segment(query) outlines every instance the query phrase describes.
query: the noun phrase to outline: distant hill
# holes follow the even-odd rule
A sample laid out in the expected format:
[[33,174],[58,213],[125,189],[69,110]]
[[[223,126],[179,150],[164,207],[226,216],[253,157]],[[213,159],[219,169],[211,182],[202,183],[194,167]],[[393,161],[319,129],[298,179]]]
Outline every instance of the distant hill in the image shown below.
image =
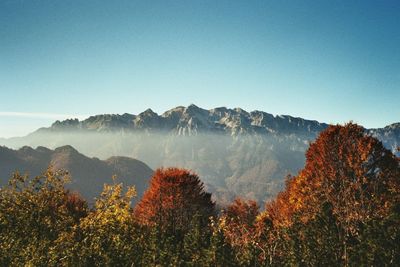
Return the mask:
[[112,157],[103,161],[96,158],[89,158],[80,153],[71,146],[64,146],[51,150],[44,147],[38,147],[35,149],[25,146],[18,150],[14,150],[4,147],[0,147],[0,185],[5,185],[12,174],[17,170],[22,174],[27,173],[30,175],[35,176],[43,172],[51,164],[54,169],[63,169],[68,170],[72,178],[72,182],[67,186],[71,189],[77,191],[86,198],[89,202],[93,202],[93,198],[98,196],[102,190],[104,183],[112,183],[112,176],[117,174],[117,182],[121,182],[125,185],[135,185],[140,198],[147,186],[148,181],[151,176],[153,171],[144,163],[135,159],[124,157]]
[[[50,127],[39,129],[25,137],[0,140],[0,144],[15,148],[19,148],[26,145],[33,146],[43,146],[54,148],[65,145],[72,145],[86,155],[105,159],[116,155],[136,158],[148,164],[153,169],[162,166],[173,166],[189,168],[197,172],[208,188],[220,203],[226,203],[236,196],[255,199],[262,202],[275,196],[277,192],[283,188],[284,179],[287,174],[295,174],[303,167],[305,159],[304,154],[309,145],[328,124],[316,121],[284,115],[277,116],[261,111],[248,112],[240,108],[231,109],[223,107],[207,110],[193,105],[185,107],[180,106],[167,111],[160,115],[149,109],[137,115],[127,113],[120,115],[109,114],[92,116],[82,121],[75,119],[54,122]],[[387,148],[400,155],[396,150],[400,143],[400,124],[398,123],[379,129],[371,129],[366,131],[381,140]]]

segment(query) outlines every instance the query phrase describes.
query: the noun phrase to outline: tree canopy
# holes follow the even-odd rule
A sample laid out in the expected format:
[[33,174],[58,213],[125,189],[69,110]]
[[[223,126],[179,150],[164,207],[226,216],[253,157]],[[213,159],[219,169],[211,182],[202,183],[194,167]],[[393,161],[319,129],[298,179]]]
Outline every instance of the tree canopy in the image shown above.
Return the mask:
[[206,224],[210,216],[214,215],[215,204],[211,199],[211,194],[206,192],[203,184],[197,175],[185,169],[173,168],[169,168],[165,169],[161,169],[156,170],[150,181],[149,189],[144,193],[143,197],[137,205],[134,212],[136,217],[140,223],[148,225],[159,225],[163,227],[172,227],[173,231],[179,229],[186,229],[195,215],[200,215]]

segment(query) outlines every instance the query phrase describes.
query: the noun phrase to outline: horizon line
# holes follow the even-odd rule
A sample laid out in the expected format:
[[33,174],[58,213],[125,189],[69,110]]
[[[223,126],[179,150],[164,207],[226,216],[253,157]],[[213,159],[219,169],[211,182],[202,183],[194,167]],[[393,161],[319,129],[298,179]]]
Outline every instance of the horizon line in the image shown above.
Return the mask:
[[88,117],[90,116],[79,114],[62,114],[56,113],[36,112],[13,112],[15,111],[8,112],[4,111],[0,111],[0,117],[16,117],[27,118],[48,119],[59,119],[76,118],[80,120]]

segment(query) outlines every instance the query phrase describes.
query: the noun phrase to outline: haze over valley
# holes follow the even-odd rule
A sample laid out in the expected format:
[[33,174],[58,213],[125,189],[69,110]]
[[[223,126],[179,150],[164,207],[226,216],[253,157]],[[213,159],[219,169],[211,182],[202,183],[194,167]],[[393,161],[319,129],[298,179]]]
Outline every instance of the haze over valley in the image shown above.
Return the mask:
[[[49,127],[42,128],[24,137],[19,138],[1,139],[0,144],[16,149],[27,145],[35,148],[39,146],[59,151],[61,146],[72,146],[71,151],[75,151],[74,155],[80,155],[74,148],[85,155],[102,159],[107,161],[94,160],[98,164],[109,165],[107,169],[87,166],[73,157],[55,166],[70,169],[74,180],[89,186],[77,186],[84,190],[83,195],[93,197],[100,190],[102,185],[112,174],[116,174],[128,184],[136,184],[141,195],[147,184],[144,178],[149,177],[149,172],[139,171],[139,180],[135,180],[133,171],[125,173],[113,168],[109,158],[116,157],[114,161],[118,162],[120,156],[133,158],[144,162],[154,169],[161,167],[176,166],[190,169],[198,173],[217,202],[222,205],[228,204],[236,197],[256,200],[261,204],[275,197],[278,192],[283,189],[285,178],[288,174],[295,175],[304,165],[306,151],[309,145],[328,124],[289,116],[275,116],[262,111],[248,112],[240,108],[230,109],[222,107],[206,110],[192,104],[186,107],[180,106],[169,110],[160,115],[149,109],[137,115],[129,114],[115,115],[109,114],[92,116],[85,120],[71,119],[55,122]],[[400,142],[400,124],[395,124],[379,129],[371,129],[366,131],[382,140],[386,147],[396,153]],[[42,161],[42,164],[31,165],[32,170],[27,167],[20,170],[28,170],[36,174],[54,160]],[[31,151],[31,157],[37,160],[43,156],[39,153],[43,148],[32,150],[24,148],[16,152],[22,154]],[[136,169],[134,162],[123,161],[127,168]],[[75,174],[73,170],[77,168],[86,169],[83,173]],[[90,189],[97,177],[99,182],[94,189]],[[9,167],[7,172],[2,172],[4,178],[11,174]]]

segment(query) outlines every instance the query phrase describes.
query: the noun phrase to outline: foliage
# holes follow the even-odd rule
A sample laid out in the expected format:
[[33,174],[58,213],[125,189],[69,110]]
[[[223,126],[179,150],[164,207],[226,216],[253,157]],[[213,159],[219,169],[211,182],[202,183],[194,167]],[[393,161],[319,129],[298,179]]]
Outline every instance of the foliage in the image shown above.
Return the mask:
[[224,234],[231,247],[234,249],[237,262],[241,265],[254,265],[258,257],[258,251],[255,240],[255,233],[256,229],[255,224],[256,219],[259,212],[259,207],[255,201],[244,201],[238,198],[232,204],[228,206],[226,210],[223,214],[225,221]]
[[192,217],[198,215],[202,225],[207,225],[209,217],[213,215],[215,205],[211,200],[211,194],[205,192],[203,184],[197,175],[184,169],[171,168],[156,170],[150,181],[150,186],[139,203],[135,208],[135,215],[140,222],[145,225],[156,225],[164,230],[168,230],[177,233],[181,230],[185,232],[191,224]]
[[[74,227],[72,232],[68,235],[63,236],[58,243],[61,246],[57,254],[62,257],[58,259],[59,263],[70,266],[76,261],[85,266],[128,266],[132,264],[139,263],[140,260],[137,255],[141,252],[138,246],[139,237],[134,219],[132,215],[131,204],[131,200],[136,194],[134,187],[129,187],[124,195],[122,184],[106,185],[103,191],[98,199],[96,200],[94,209]],[[69,244],[68,248],[65,244]]]
[[31,179],[16,172],[9,181],[9,185],[0,190],[0,265],[4,266],[13,265],[43,266],[56,265],[51,260],[51,256],[48,252],[52,250],[56,245],[57,239],[65,233],[71,230],[87,212],[87,207],[86,203],[76,195],[65,190],[64,185],[69,179],[68,173],[64,171],[52,171],[50,167],[43,175]]
[[[307,249],[309,251],[301,251],[300,255],[302,259],[317,252],[308,249],[326,247],[323,253],[328,253],[329,249],[336,248],[329,254],[339,264],[347,266],[353,261],[357,263],[368,259],[357,256],[369,242],[372,250],[375,246],[388,248],[392,247],[390,238],[383,242],[378,235],[385,235],[386,229],[378,226],[389,217],[393,208],[399,203],[400,193],[400,173],[399,160],[376,139],[366,134],[363,128],[357,125],[350,123],[344,126],[331,126],[321,133],[315,142],[311,144],[306,154],[306,161],[305,168],[295,177],[288,177],[285,191],[281,192],[274,201],[267,204],[266,212],[272,219],[276,227],[289,230],[295,233],[288,237],[291,242],[295,242],[295,248]],[[329,213],[325,210],[324,205],[330,206]],[[377,232],[368,231],[372,225]],[[329,231],[318,238],[322,231]],[[320,229],[319,233],[311,233],[316,229]],[[398,250],[392,254],[399,255]],[[320,258],[314,262],[322,262]],[[367,265],[374,263],[369,261]]]

